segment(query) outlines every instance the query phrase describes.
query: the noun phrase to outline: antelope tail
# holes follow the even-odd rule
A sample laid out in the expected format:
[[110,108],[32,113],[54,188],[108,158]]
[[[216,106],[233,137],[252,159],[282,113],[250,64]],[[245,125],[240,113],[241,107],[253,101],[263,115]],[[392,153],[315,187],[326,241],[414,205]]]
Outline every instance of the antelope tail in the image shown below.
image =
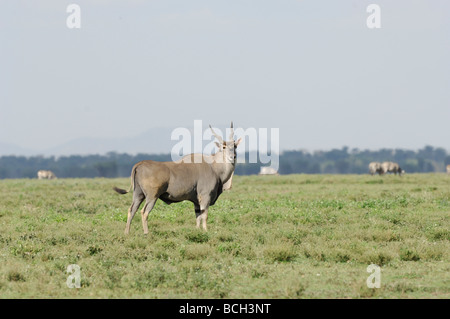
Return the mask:
[[114,189],[117,193],[122,194],[126,194],[131,190],[129,189],[128,191],[117,187],[113,187],[113,191]]
[[113,190],[120,194],[126,194],[130,192],[132,188],[134,192],[135,176],[136,170],[136,166],[134,166],[132,170],[131,177],[131,184],[128,190],[122,189],[117,187],[113,187]]

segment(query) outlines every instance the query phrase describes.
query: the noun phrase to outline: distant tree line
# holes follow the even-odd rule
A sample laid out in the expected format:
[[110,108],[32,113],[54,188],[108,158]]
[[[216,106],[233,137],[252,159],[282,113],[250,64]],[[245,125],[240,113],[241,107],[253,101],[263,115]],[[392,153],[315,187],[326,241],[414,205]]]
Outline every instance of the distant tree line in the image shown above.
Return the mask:
[[[309,152],[300,150],[296,151],[286,151],[279,155],[279,174],[294,174],[298,173],[311,174],[368,174],[368,164],[373,161],[391,161],[399,163],[402,169],[409,173],[444,172],[446,165],[450,164],[450,156],[445,149],[427,146],[417,151],[397,149],[366,150],[352,149],[345,147],[328,151],[321,151]],[[19,156],[0,156],[0,179],[11,178],[36,178],[37,171],[42,169],[53,171],[59,178],[116,177],[128,177],[134,164],[142,160],[171,161],[171,154],[162,154],[158,155],[146,154],[133,155],[111,152],[105,155],[98,155],[50,157],[36,156],[29,157]],[[234,174],[241,175],[247,175],[258,174],[261,166],[269,166],[260,162],[256,163],[238,163]],[[250,154],[245,154],[247,160]]]
[[303,151],[294,151],[284,152],[280,158],[280,174],[300,173],[311,174],[364,174],[368,173],[368,164],[371,162],[381,162],[388,161],[397,162],[404,171],[411,173],[444,172],[446,164],[450,164],[450,155],[442,148],[435,148],[431,146],[427,146],[417,151],[398,149],[383,149],[374,151],[354,149],[350,150],[346,147],[329,151],[318,151],[311,153]]
[[136,162],[148,159],[159,161],[167,161],[171,160],[170,154],[158,155],[140,154],[136,155],[118,154],[113,151],[105,155],[89,155],[81,156],[77,155],[56,157],[52,156],[51,157],[35,156],[30,157],[18,156],[4,156],[0,157],[0,179],[9,178],[36,178],[38,170],[51,170],[58,178],[65,178],[114,177],[121,177],[130,176],[131,169]]

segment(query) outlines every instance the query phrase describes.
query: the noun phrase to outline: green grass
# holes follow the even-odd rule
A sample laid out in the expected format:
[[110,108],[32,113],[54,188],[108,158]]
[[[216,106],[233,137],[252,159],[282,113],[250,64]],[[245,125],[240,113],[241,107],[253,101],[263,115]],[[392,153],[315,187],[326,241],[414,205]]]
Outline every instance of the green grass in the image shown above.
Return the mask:
[[[127,209],[131,203],[131,194],[119,195],[112,190],[113,186],[128,187],[130,179],[60,179],[52,181],[32,180],[0,180],[0,297],[5,298],[450,298],[450,224],[450,178],[443,174],[409,174],[404,176],[320,175],[256,176],[235,176],[232,190],[223,194],[209,212],[208,233],[196,229],[193,205],[189,201],[168,206],[159,200],[149,217],[149,234],[144,236],[139,211],[133,221],[130,235],[124,236]],[[366,287],[367,266],[373,263],[381,266],[381,289],[370,289]],[[66,282],[69,275],[66,271],[69,264],[78,264],[81,269],[81,288],[68,289]]]

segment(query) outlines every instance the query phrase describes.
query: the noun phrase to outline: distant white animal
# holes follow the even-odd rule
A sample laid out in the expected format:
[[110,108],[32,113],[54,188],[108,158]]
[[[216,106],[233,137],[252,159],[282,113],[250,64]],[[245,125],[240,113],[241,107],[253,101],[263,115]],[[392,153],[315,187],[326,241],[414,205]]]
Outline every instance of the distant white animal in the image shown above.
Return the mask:
[[57,178],[55,174],[52,171],[48,170],[39,170],[37,174],[38,179],[55,179]]
[[389,172],[392,173],[396,174],[398,173],[401,177],[401,175],[406,172],[402,169],[401,168],[398,163],[390,162],[383,162],[381,165],[381,169],[382,173],[380,174],[384,174]]
[[259,175],[279,175],[279,174],[277,170],[271,167],[261,167],[260,170]]
[[371,162],[369,165],[369,173],[372,175],[377,174],[377,173],[381,175],[382,173],[382,168],[381,163],[377,162]]
[[446,166],[446,170],[449,175],[450,173],[450,164]]

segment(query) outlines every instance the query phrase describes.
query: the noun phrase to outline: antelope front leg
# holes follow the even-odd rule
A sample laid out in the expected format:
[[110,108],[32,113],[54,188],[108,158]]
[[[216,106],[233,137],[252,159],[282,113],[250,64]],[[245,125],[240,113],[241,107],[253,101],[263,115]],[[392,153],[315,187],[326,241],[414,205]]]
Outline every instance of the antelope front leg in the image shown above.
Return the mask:
[[208,212],[208,208],[204,209],[206,210],[203,210],[201,215],[202,219],[202,225],[204,230],[207,231],[207,222]]
[[207,231],[207,224],[206,226],[207,220],[208,210],[210,202],[210,196],[208,195],[203,195],[199,194],[198,197],[198,204],[193,204],[195,205],[196,219],[196,224],[197,228],[200,228],[200,223],[202,223],[202,226],[203,230]]
[[199,208],[195,210],[196,216],[196,226],[199,230],[200,228],[200,224],[202,224],[202,228],[206,231],[207,231],[207,227],[206,223],[207,221],[208,209],[200,210],[200,208]]
[[199,206],[197,205],[195,205],[196,222],[196,226],[199,230],[200,226],[201,218],[201,213],[202,213]]

